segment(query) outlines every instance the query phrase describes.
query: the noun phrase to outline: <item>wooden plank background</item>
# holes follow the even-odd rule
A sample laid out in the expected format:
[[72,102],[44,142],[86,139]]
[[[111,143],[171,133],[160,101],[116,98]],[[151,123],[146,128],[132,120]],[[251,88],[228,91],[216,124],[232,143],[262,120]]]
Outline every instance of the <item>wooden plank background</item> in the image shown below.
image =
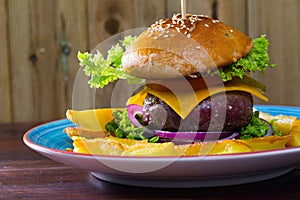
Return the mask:
[[[56,119],[63,118],[67,109],[72,107],[72,97],[73,85],[79,68],[76,56],[78,51],[89,51],[102,41],[118,33],[135,28],[148,26],[160,18],[170,17],[175,13],[180,12],[180,0],[51,0],[0,0],[0,55],[1,59],[0,66],[0,122],[48,121]],[[299,22],[300,0],[187,0],[187,12],[195,14],[205,14],[219,19],[237,28],[252,37],[257,37],[262,34],[266,34],[271,43],[270,50],[271,61],[277,64],[276,69],[268,70],[264,77],[260,74],[254,74],[258,79],[268,85],[269,104],[278,105],[300,106],[299,35],[300,35]],[[106,99],[113,85],[105,90],[97,92],[97,98]],[[109,102],[105,99],[104,104]]]

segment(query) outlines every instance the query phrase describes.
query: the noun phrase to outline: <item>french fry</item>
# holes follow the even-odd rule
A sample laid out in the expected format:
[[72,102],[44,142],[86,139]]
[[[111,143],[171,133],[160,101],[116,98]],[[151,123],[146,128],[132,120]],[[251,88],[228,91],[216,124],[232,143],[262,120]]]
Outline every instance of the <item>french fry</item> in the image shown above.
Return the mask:
[[290,137],[291,135],[291,140],[287,143],[287,147],[289,147],[300,146],[300,120],[296,120],[293,124],[293,125],[289,133]]
[[[93,154],[117,156],[191,156],[223,154],[230,154],[248,152],[254,152],[267,150],[282,149],[288,147],[300,146],[300,120],[293,116],[286,116],[282,115],[272,116],[266,113],[260,113],[260,117],[270,122],[272,121],[274,127],[282,133],[282,136],[276,136],[276,135],[246,140],[235,139],[229,140],[222,140],[215,142],[199,142],[192,144],[175,145],[173,142],[161,143],[150,143],[146,140],[136,140],[119,138],[105,135],[105,131],[91,130],[78,127],[69,127],[64,130],[73,141],[73,152]],[[82,125],[90,122],[88,119],[95,116],[97,121],[109,116],[110,121],[112,118],[110,109],[102,110],[98,109],[95,113],[91,111],[86,112],[68,111],[68,117],[69,119]]]
[[292,138],[290,135],[287,135],[283,136],[269,136],[257,138],[253,138],[248,140],[237,140],[247,145],[254,151],[272,150],[285,148],[287,144]]
[[247,145],[238,141],[234,140],[221,140],[223,141],[211,142],[200,142],[192,144],[178,145],[175,146],[175,150],[177,151],[177,155],[188,156],[210,155],[217,154],[228,154],[246,152],[252,152],[252,149]]

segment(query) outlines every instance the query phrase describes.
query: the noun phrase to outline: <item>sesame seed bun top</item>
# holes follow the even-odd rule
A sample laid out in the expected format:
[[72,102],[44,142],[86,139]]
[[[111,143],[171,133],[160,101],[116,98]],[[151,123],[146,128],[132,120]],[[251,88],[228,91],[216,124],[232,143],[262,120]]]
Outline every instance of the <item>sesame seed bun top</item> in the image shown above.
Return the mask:
[[197,15],[188,15],[183,19],[180,14],[176,14],[170,19],[162,19],[158,21],[141,34],[131,46],[124,54],[122,60],[122,64],[125,71],[137,77],[148,79],[172,79],[182,77],[191,77],[208,74],[218,68],[226,66],[247,55],[251,50],[253,46],[252,40],[243,33],[228,25],[207,16]]

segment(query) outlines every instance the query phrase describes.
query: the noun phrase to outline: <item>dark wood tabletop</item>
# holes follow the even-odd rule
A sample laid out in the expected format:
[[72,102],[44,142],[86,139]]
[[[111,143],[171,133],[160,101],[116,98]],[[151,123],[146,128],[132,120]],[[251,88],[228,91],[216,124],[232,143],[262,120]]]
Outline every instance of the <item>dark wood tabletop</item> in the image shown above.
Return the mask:
[[25,132],[37,123],[25,123],[23,124],[0,124],[0,199],[99,199],[110,199],[114,200],[119,199],[244,199],[300,199],[300,165],[287,174],[273,179],[254,183],[240,185],[220,187],[185,189],[167,189],[149,188],[128,186],[111,183],[100,180],[94,177],[87,171],[81,170],[57,163],[37,153],[30,149],[23,143],[22,138]]

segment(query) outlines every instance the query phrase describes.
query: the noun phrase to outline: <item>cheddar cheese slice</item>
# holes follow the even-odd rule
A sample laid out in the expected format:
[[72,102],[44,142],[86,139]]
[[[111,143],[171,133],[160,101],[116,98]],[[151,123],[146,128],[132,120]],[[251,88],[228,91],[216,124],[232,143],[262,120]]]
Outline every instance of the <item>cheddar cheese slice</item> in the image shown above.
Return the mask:
[[153,95],[163,100],[167,104],[184,120],[194,108],[202,101],[208,97],[213,95],[219,93],[227,91],[243,91],[248,92],[262,100],[267,102],[268,98],[263,95],[259,89],[251,85],[246,84],[242,81],[229,81],[224,84],[224,86],[212,87],[194,91],[195,92],[185,91],[177,92],[175,93],[171,91],[162,91],[151,89],[153,88],[146,87],[141,91],[134,96],[129,99],[127,103],[128,105],[131,104],[143,105],[144,99],[148,93]]
[[[105,129],[105,125],[109,122],[113,120],[114,118],[112,114],[113,110],[112,108],[103,108],[101,109],[94,109],[78,111],[76,110],[67,110],[66,115],[69,120],[83,128],[88,130],[97,131],[104,131]],[[124,110],[124,108],[113,108],[119,110]]]

